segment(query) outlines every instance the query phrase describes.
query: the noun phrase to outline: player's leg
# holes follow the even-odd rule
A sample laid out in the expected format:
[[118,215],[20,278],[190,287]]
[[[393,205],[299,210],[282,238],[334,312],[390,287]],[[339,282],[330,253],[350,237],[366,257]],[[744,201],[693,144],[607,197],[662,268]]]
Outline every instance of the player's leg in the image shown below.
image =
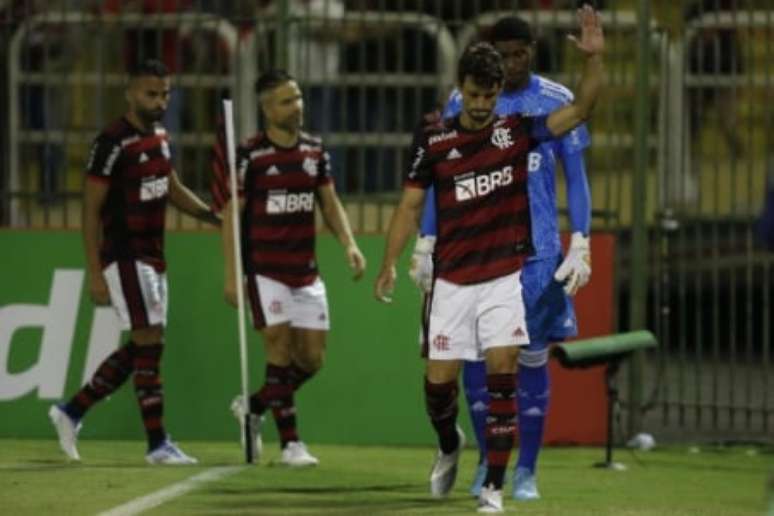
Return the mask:
[[516,370],[520,347],[529,344],[519,273],[514,273],[480,285],[479,297],[482,301],[477,308],[477,338],[486,357],[487,388],[490,400],[486,429],[487,459],[487,472],[479,498],[479,511],[484,512],[502,512],[502,489],[506,470],[516,436]]
[[[324,361],[327,333],[329,329],[329,319],[327,298],[325,286],[319,276],[312,284],[304,287],[292,289],[292,302],[289,307],[291,324],[291,353],[290,376],[293,389],[296,391],[319,371]],[[318,459],[311,455],[301,440],[287,444],[283,452],[282,462],[289,465],[315,465],[319,463]]]
[[464,436],[457,425],[458,405],[458,377],[462,361],[476,358],[478,354],[474,337],[476,290],[474,286],[460,286],[439,279],[435,281],[432,292],[426,302],[425,315],[423,319],[423,356],[427,357],[424,390],[427,413],[438,437],[439,449],[430,477],[431,494],[435,497],[443,497],[452,489],[456,478],[458,460],[464,445]]
[[300,441],[298,435],[291,369],[291,355],[292,338],[291,321],[293,300],[291,290],[286,285],[261,275],[248,276],[247,286],[248,296],[251,302],[254,326],[262,333],[266,364],[266,374],[263,386],[249,398],[250,413],[262,416],[266,410],[271,409],[277,427],[283,454],[282,462],[292,466],[314,465],[317,461],[285,461],[286,455],[297,450]]
[[164,348],[164,336],[167,319],[167,283],[166,274],[155,269],[152,265],[139,261],[128,260],[116,262],[115,275],[106,275],[111,294],[111,302],[115,305],[124,304],[118,313],[125,309],[131,328],[131,338],[135,345],[132,362],[134,388],[147,438],[148,450],[146,461],[152,464],[192,464],[198,462],[193,458],[188,456],[169,440],[163,423],[164,401],[163,386],[161,374],[161,360]]
[[164,334],[163,327],[157,325],[143,328],[136,328],[131,331],[132,340],[136,343],[136,348],[133,358],[133,384],[147,440],[148,458],[156,450],[161,448],[168,441],[163,422],[163,413],[164,405],[163,388],[160,370],[162,354],[164,349],[163,338]]
[[469,412],[479,451],[479,458],[470,491],[473,496],[478,497],[486,474],[486,424],[489,408],[489,396],[487,385],[486,365],[484,360],[479,361],[465,361],[463,368],[463,384]]
[[532,500],[540,497],[536,481],[536,469],[538,456],[542,445],[550,394],[550,380],[548,370],[548,340],[562,339],[577,334],[577,327],[571,302],[564,292],[561,285],[553,279],[554,272],[561,260],[561,256],[539,260],[528,261],[522,272],[522,284],[530,338],[530,345],[519,356],[518,394],[520,450],[513,477],[513,498],[521,500]]
[[130,340],[126,345],[121,347],[109,355],[99,366],[88,382],[66,403],[52,405],[49,411],[49,416],[60,438],[60,447],[71,460],[80,460],[76,444],[81,420],[88,410],[96,403],[114,392],[125,382],[132,372],[135,344]]
[[322,367],[325,355],[325,346],[327,331],[323,330],[313,330],[301,328],[292,328],[291,337],[291,381],[293,385],[294,391],[297,391],[317,374]]
[[519,446],[519,455],[513,475],[513,498],[521,500],[532,500],[540,497],[536,484],[536,467],[538,455],[541,449],[550,394],[548,367],[548,352],[547,345],[544,341],[535,343],[536,347],[542,346],[543,350],[524,349],[520,355],[518,370],[518,396]]
[[486,428],[487,454],[487,473],[483,485],[491,490],[501,492],[503,484],[505,473],[511,453],[515,443],[516,429],[516,404],[515,400],[516,378],[514,373],[516,369],[519,349],[516,345],[489,348],[486,353],[487,389],[490,397],[489,412]]
[[426,410],[431,423],[437,435],[439,449],[431,471],[430,482],[431,495],[435,497],[444,497],[451,491],[456,480],[457,466],[461,452],[464,446],[464,436],[457,425],[458,407],[458,385],[457,380],[461,364],[459,360],[438,360],[428,359],[426,363],[426,371],[424,389]]
[[292,289],[291,322],[292,332],[291,355],[291,375],[294,387],[297,390],[314,376],[323,366],[325,355],[327,334],[329,330],[329,314],[326,289],[323,281],[318,277],[313,284],[300,288]]

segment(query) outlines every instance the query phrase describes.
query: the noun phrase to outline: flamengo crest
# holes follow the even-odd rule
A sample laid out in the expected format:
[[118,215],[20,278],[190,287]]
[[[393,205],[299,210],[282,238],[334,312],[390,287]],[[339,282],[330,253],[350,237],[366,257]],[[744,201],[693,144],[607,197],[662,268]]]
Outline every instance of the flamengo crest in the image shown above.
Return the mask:
[[313,177],[317,175],[318,171],[318,160],[308,157],[306,157],[302,163],[302,167],[307,174]]
[[491,138],[491,143],[500,149],[504,149],[508,148],[513,145],[513,141],[511,137],[510,129],[508,128],[499,127],[493,130]]

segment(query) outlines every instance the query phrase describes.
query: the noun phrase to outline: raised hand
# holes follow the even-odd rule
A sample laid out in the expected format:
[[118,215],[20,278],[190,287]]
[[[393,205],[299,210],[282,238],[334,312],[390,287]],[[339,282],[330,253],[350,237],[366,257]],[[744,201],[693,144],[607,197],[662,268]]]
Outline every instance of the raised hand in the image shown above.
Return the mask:
[[605,44],[600,15],[589,4],[585,4],[582,8],[578,9],[577,15],[580,28],[580,38],[573,35],[568,35],[568,39],[574,42],[577,48],[588,55],[601,54],[604,50]]

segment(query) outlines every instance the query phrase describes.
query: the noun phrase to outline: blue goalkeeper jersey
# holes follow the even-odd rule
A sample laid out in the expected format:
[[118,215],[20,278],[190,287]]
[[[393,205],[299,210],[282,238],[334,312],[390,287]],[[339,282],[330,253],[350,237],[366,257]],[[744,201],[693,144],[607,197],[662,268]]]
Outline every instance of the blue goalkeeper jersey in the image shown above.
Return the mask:
[[[561,253],[558,222],[556,196],[555,173],[556,159],[582,152],[590,143],[590,137],[586,125],[582,124],[560,138],[543,143],[528,156],[528,190],[532,227],[532,242],[536,257],[554,256]],[[500,115],[521,114],[528,116],[546,115],[573,101],[573,93],[564,86],[543,77],[532,74],[528,86],[518,91],[504,92],[498,97],[495,112]],[[451,95],[444,112],[444,119],[457,115],[461,110],[462,100],[461,95],[456,89]],[[434,209],[429,210],[426,203],[425,210],[433,213],[433,227],[435,226]],[[588,231],[588,221],[585,221],[586,228],[572,228],[575,230]],[[581,180],[586,181],[585,175]]]

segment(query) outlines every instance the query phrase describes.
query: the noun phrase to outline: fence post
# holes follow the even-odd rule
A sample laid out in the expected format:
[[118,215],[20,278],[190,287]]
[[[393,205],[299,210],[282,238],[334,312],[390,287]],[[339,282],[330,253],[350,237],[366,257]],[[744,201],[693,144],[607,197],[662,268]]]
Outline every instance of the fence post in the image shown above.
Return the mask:
[[[279,0],[277,13],[278,21],[276,28],[276,36],[274,58],[274,69],[288,69],[288,48],[290,15],[289,0]],[[294,23],[299,23],[298,20],[293,20]]]
[[[629,331],[645,329],[647,287],[647,249],[646,204],[648,161],[648,151],[647,140],[649,127],[650,64],[650,0],[640,0],[638,6],[637,71],[635,117],[635,165],[631,190],[632,234],[630,253],[629,281],[630,285],[629,318]],[[642,419],[644,354],[641,350],[633,353],[629,365],[629,405],[627,427],[629,437],[641,430]]]

